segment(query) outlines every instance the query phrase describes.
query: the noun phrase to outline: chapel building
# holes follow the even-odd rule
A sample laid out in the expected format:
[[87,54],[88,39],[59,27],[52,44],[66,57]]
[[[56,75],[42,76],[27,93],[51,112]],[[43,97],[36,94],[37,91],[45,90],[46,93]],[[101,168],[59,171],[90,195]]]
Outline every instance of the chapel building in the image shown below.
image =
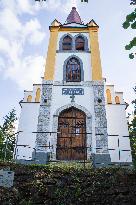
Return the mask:
[[24,91],[24,99],[20,102],[21,108],[21,112],[18,129],[17,145],[15,151],[16,160],[45,164],[49,161],[71,161],[94,160],[95,165],[103,165],[107,166],[111,163],[118,163],[131,164],[132,160],[128,128],[125,109],[126,109],[126,104],[123,98],[123,93],[114,91],[114,85],[107,85],[105,79],[102,75],[102,69],[100,56],[98,35],[99,27],[93,20],[86,24],[83,23],[75,7],[73,7],[67,18],[66,23],[62,24],[55,19],[50,26],[50,36],[47,56],[44,76],[41,84],[33,84],[33,91]]

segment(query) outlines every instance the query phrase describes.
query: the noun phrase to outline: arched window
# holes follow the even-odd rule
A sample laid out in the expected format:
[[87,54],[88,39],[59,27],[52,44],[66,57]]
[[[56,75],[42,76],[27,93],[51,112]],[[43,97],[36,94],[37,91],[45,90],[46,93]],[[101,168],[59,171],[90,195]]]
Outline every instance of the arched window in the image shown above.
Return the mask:
[[72,50],[72,38],[69,36],[65,36],[62,43],[62,50]]
[[107,98],[107,104],[112,104],[111,95],[111,93],[109,89],[106,90]]
[[31,102],[32,100],[32,96],[30,95],[28,95],[27,100],[27,102]]
[[115,99],[116,104],[120,104],[120,101],[119,96],[116,96]]
[[75,41],[75,49],[78,50],[85,50],[85,41],[83,37],[82,36],[78,36]]
[[74,57],[73,57],[67,62],[66,69],[66,81],[69,82],[80,82],[81,80],[81,69],[80,62]]
[[36,92],[35,102],[40,102],[40,88],[38,88]]

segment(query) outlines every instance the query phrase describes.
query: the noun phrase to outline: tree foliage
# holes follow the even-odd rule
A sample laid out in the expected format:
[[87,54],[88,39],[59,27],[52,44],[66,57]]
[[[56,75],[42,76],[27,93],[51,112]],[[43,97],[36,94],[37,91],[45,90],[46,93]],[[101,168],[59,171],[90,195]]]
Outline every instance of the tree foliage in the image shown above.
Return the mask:
[[136,0],[131,0],[130,6],[131,5],[136,5]]
[[16,117],[16,113],[15,109],[12,109],[11,112],[7,113],[9,114],[5,116],[4,119],[3,125],[0,125],[0,160],[9,160],[13,159],[13,154],[15,142],[15,123],[17,119]]
[[[132,154],[133,158],[134,165],[136,166],[136,100],[135,98],[132,102],[132,103],[134,106],[133,120],[129,123],[129,131],[131,143]],[[136,93],[136,86],[134,89],[135,95]]]
[[[136,7],[133,12],[127,15],[126,18],[125,22],[123,24],[123,28],[126,29],[130,28],[132,29],[136,29]],[[125,46],[126,51],[127,50],[130,50],[136,46],[136,37],[134,37],[129,43],[129,44]],[[130,53],[129,56],[129,58],[132,59],[135,57],[136,53],[132,52],[134,53]],[[131,5],[136,5],[136,0],[131,0],[131,4],[130,2]]]

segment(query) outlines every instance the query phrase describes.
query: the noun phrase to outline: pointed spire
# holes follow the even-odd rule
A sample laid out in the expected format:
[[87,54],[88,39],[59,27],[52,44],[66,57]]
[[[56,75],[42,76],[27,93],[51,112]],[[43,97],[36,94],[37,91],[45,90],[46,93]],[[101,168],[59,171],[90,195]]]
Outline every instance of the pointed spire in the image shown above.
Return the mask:
[[82,24],[81,19],[77,11],[76,12],[76,7],[72,7],[72,9],[70,13],[67,18],[66,22],[67,24],[72,23],[77,23]]

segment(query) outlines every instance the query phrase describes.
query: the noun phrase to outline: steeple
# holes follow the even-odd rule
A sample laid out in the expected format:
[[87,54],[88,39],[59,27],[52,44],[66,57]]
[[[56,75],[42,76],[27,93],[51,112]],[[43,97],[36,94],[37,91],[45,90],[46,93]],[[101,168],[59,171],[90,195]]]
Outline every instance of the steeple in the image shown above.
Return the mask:
[[70,13],[67,18],[66,22],[67,24],[72,23],[76,23],[81,24],[82,23],[81,20],[80,16],[76,10],[76,7],[72,7],[72,9]]

